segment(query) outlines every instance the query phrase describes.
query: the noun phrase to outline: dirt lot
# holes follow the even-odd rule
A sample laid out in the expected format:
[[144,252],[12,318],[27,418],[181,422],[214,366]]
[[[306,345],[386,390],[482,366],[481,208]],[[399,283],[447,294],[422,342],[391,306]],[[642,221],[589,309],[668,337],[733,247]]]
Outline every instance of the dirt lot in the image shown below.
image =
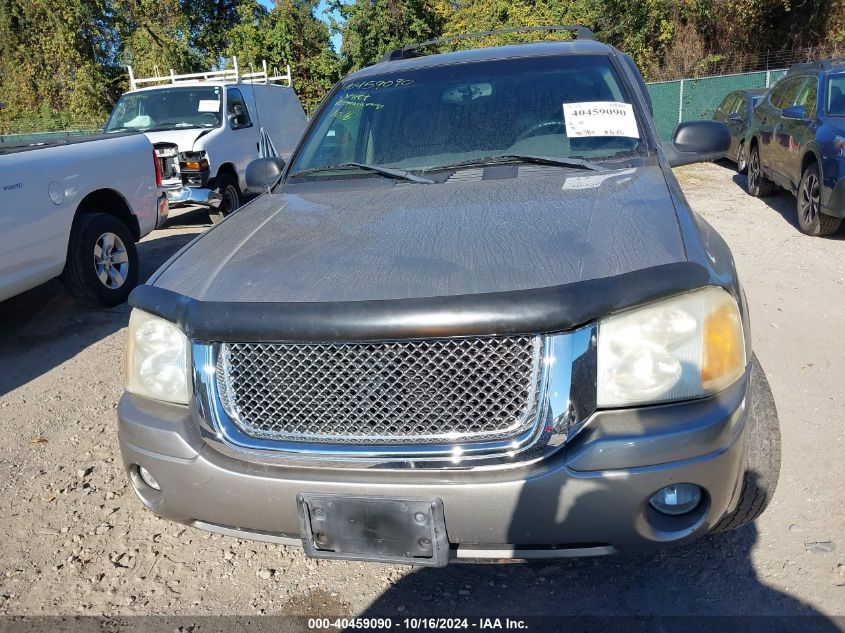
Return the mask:
[[[0,553],[0,614],[238,614],[283,613],[319,615],[371,612],[497,614],[845,614],[845,433],[842,420],[845,367],[845,231],[830,239],[805,238],[795,227],[794,200],[785,193],[761,202],[744,194],[742,179],[726,164],[679,169],[679,176],[692,205],[722,233],[732,247],[752,308],[754,347],[767,372],[780,410],[783,438],[781,485],[769,511],[753,527],[672,551],[529,565],[454,565],[442,570],[416,571],[407,567],[308,560],[296,549],[215,536],[158,519],[141,507],[128,486],[119,460],[114,408],[122,390],[122,357],[129,309],[84,310],[72,304],[55,281],[0,305],[0,532],[5,543]],[[140,245],[145,276],[206,226],[197,214],[179,217]]]

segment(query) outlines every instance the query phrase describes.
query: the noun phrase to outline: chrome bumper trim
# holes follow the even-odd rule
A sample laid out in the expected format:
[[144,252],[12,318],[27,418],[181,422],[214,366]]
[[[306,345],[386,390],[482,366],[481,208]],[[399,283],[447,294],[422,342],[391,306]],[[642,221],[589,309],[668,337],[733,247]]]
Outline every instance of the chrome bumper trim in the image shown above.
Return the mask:
[[222,200],[221,196],[216,192],[209,189],[202,188],[182,187],[169,188],[164,190],[168,201],[172,205],[193,204],[215,208],[219,207]]
[[452,559],[468,562],[473,560],[484,561],[495,561],[504,560],[512,562],[523,560],[536,560],[601,556],[614,554],[618,551],[614,546],[606,545],[607,546],[544,548],[525,548],[515,547],[483,548],[459,547],[452,552]]

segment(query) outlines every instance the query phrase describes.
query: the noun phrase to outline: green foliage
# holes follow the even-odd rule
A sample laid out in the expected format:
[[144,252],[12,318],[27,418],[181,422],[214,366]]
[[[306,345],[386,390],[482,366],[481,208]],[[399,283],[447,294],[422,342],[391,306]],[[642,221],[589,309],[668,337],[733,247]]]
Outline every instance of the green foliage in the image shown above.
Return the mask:
[[[762,53],[823,44],[830,49],[845,42],[845,0],[328,0],[333,13],[328,25],[316,15],[318,0],[277,0],[270,11],[254,0],[0,0],[0,103],[0,133],[27,128],[92,127],[102,123],[117,96],[128,87],[125,64],[131,63],[138,75],[211,69],[236,54],[242,67],[259,66],[264,58],[275,67],[292,66],[295,88],[307,109],[311,111],[340,74],[376,62],[386,51],[419,41],[455,34],[520,26],[571,23],[592,27],[599,38],[632,55],[649,80],[707,74],[725,60],[756,59]],[[495,45],[537,39],[537,34],[498,36],[458,42],[441,49]],[[329,40],[332,31],[343,36],[339,57]],[[558,32],[548,38],[567,38]]]
[[339,76],[339,61],[331,46],[329,27],[315,16],[317,0],[278,0],[272,10],[268,12],[255,0],[241,0],[237,8],[238,24],[230,30],[229,56],[237,56],[240,67],[252,65],[259,69],[263,60],[283,71],[285,65],[290,64],[292,72],[294,87],[306,111],[312,111]]
[[190,42],[191,35],[189,18],[183,11],[179,0],[113,0],[112,6],[117,18],[116,22],[118,36],[121,46],[121,57],[124,62],[132,65],[137,75],[151,76],[156,70],[165,75],[171,68],[179,72],[188,72],[200,70],[206,63],[199,51],[191,47]]
[[443,32],[450,6],[440,0],[354,0],[350,2],[342,0],[331,0],[328,5],[342,17],[342,25],[335,22],[334,28],[342,34],[341,52],[344,72],[348,72],[376,62],[384,53],[411,43],[437,37]]
[[102,123],[108,111],[113,92],[114,70],[108,63],[109,52],[113,46],[110,23],[100,0],[67,0],[59,4],[48,0],[0,0],[0,101],[6,105],[0,112],[0,132],[22,127],[24,121],[38,119],[45,125],[64,125],[73,120]]

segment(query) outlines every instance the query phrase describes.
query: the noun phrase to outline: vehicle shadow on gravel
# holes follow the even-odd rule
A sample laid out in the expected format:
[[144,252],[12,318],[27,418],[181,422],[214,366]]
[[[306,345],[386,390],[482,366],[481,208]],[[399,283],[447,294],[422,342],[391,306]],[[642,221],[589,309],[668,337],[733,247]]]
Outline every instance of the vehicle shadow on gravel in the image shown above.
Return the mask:
[[[0,303],[0,397],[42,375],[73,357],[81,351],[125,327],[128,322],[130,307],[124,304],[111,308],[87,308],[80,305],[67,294],[59,280],[53,280]],[[175,234],[159,237],[154,233],[146,240],[138,244],[140,267],[139,280],[145,280],[173,254],[195,237],[195,233]],[[102,371],[120,372],[122,358],[115,358],[113,363]]]
[[706,537],[687,545],[652,552],[630,553],[598,558],[578,558],[518,564],[463,565],[453,564],[445,568],[423,568],[407,575],[380,596],[360,617],[387,616],[403,618],[418,616],[496,618],[526,617],[531,624],[529,630],[579,630],[594,617],[592,631],[682,630],[687,631],[800,631],[841,632],[845,629],[819,612],[814,607],[765,584],[758,578],[750,558],[757,536],[755,524],[735,531]]
[[[800,234],[797,213],[797,203],[795,197],[784,189],[777,189],[774,194],[758,199],[779,214],[782,218]],[[732,177],[733,182],[745,192],[747,188],[747,176],[738,174],[734,174]],[[822,239],[845,240],[845,226],[832,235],[828,236]]]

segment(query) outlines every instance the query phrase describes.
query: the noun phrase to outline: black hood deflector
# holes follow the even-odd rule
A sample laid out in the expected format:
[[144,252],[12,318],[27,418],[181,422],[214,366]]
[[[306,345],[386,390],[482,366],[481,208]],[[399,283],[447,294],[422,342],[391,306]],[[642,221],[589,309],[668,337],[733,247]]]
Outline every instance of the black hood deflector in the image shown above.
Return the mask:
[[235,302],[201,301],[159,287],[144,285],[135,289],[129,299],[130,305],[175,323],[193,340],[229,342],[317,342],[439,338],[478,335],[501,335],[566,331],[618,311],[709,285],[712,281],[708,270],[694,262],[675,262],[613,276],[536,289],[464,295],[378,300],[326,302]]

